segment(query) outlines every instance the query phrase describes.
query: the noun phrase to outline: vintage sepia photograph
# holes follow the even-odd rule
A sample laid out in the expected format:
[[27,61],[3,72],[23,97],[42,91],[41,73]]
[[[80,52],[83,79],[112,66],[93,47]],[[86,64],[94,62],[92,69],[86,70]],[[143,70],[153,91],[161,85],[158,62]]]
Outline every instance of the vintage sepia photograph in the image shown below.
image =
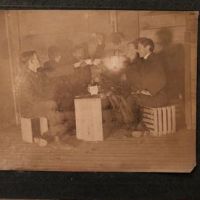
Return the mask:
[[0,170],[65,171],[118,172],[191,172],[196,165],[196,92],[197,70],[197,48],[198,12],[190,11],[145,11],[123,10],[0,10],[0,19],[1,34],[0,41],[0,135]]

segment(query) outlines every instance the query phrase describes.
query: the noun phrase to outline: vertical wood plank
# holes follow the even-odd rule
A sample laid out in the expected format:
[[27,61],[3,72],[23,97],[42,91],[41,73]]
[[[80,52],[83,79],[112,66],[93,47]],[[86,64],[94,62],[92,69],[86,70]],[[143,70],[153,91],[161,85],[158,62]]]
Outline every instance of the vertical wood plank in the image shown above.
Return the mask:
[[163,121],[163,134],[166,135],[167,133],[167,114],[165,106],[163,109],[162,107]]
[[192,120],[191,115],[192,115],[191,110],[191,67],[190,63],[191,55],[191,48],[190,44],[185,44],[185,55],[187,55],[185,59],[185,117],[186,125],[187,129],[191,129]]
[[175,112],[175,106],[171,106],[172,118],[172,132],[173,134],[176,130],[176,112],[175,114],[176,110]]
[[16,125],[19,125],[21,121],[20,118],[20,109],[19,102],[17,102],[16,93],[16,85],[15,80],[17,72],[20,66],[19,61],[20,43],[19,38],[20,38],[18,26],[19,22],[18,15],[18,11],[6,11],[5,18],[8,45],[9,57],[10,72],[12,87],[13,98],[15,114]]
[[158,136],[158,120],[157,111],[154,107],[153,109],[154,117],[154,136]]
[[171,133],[172,127],[171,116],[172,118],[171,114],[171,110],[170,107],[165,108],[167,109],[167,120],[168,128],[167,126],[168,131],[166,132]]
[[158,135],[161,136],[163,131],[162,124],[162,112],[161,108],[157,108],[158,116]]
[[195,43],[191,45],[192,50],[191,53],[192,54],[191,57],[191,80],[192,78],[191,85],[191,101],[192,109],[191,107],[192,111],[191,113],[192,115],[192,129],[196,129],[196,99],[197,83],[196,85],[197,81],[197,37],[196,39],[197,35],[196,31],[195,30],[192,34],[196,36],[193,37],[195,37],[194,41]]

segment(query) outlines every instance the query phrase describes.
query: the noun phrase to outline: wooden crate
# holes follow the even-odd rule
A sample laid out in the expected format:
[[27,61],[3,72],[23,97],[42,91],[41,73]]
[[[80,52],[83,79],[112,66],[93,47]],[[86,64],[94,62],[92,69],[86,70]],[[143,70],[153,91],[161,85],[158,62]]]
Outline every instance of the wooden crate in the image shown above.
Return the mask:
[[176,110],[174,105],[172,106],[171,106],[156,108],[143,107],[143,121],[145,125],[149,130],[152,134],[154,136],[160,136],[169,134],[173,134],[176,130]]
[[21,129],[22,137],[23,141],[27,142],[32,143],[34,138],[40,138],[43,134],[44,133],[48,131],[48,123],[47,118],[43,117],[39,117],[41,118],[21,118]]
[[76,133],[77,139],[85,140],[86,141],[103,141],[104,137],[103,132],[102,119],[102,115],[101,98],[97,96],[96,97],[92,97],[78,98],[75,99],[75,106],[76,126]]

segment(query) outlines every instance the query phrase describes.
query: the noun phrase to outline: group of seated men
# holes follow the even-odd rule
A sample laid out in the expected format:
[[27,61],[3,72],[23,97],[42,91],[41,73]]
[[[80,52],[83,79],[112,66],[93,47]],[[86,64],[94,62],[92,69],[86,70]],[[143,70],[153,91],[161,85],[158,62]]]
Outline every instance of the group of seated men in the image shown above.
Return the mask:
[[46,116],[50,123],[50,129],[49,134],[59,140],[60,136],[75,128],[74,103],[74,97],[82,95],[88,95],[88,85],[98,85],[99,89],[99,94],[102,99],[102,109],[108,109],[117,110],[121,117],[121,122],[125,124],[132,129],[138,129],[138,127],[145,129],[141,123],[141,118],[142,114],[140,109],[142,106],[153,107],[161,107],[169,104],[167,89],[167,75],[164,65],[160,56],[154,53],[154,42],[148,38],[139,38],[132,42],[128,42],[124,47],[122,35],[116,33],[113,37],[112,48],[107,49],[103,35],[96,35],[96,43],[91,45],[78,45],[73,50],[71,62],[66,64],[63,60],[63,56],[58,47],[54,46],[49,47],[48,52],[49,60],[41,66],[39,57],[36,51],[27,51],[21,54],[21,67],[17,82],[17,95],[19,99],[21,116],[26,117],[33,117]]

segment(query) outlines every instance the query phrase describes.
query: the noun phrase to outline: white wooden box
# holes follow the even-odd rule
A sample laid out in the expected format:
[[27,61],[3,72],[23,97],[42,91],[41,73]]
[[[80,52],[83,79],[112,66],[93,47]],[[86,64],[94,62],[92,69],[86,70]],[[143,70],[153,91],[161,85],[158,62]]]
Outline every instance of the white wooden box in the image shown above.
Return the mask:
[[146,127],[149,129],[150,133],[152,133],[153,136],[160,136],[169,134],[173,134],[176,130],[176,110],[174,105],[172,106],[171,106],[156,108],[143,107],[143,118],[142,120]]
[[103,132],[102,119],[102,115],[101,98],[97,96],[96,97],[92,97],[78,98],[75,99],[75,106],[76,126],[76,135],[77,139],[80,139],[86,141],[103,141],[104,137]]
[[48,131],[48,123],[47,118],[43,117],[39,117],[41,118],[21,118],[21,129],[22,137],[23,141],[30,143],[32,143],[34,138],[40,138],[43,134],[44,133]]

